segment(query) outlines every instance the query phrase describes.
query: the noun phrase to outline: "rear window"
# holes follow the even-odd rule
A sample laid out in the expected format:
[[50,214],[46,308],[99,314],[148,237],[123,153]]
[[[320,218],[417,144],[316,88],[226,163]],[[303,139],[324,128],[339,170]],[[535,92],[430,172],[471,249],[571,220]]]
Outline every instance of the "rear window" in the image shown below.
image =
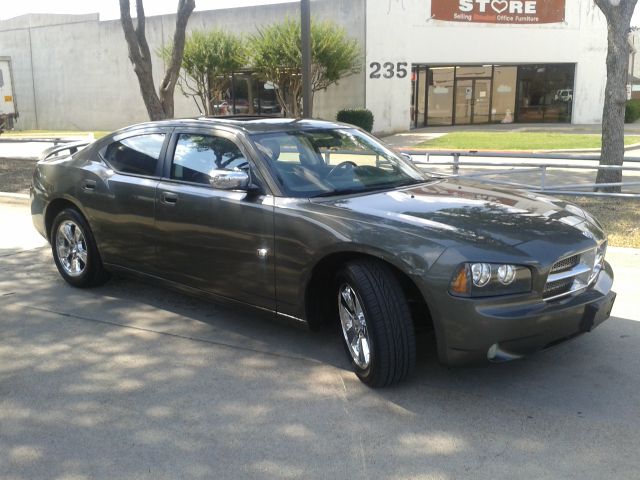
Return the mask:
[[156,176],[161,152],[165,137],[165,134],[144,134],[123,139],[112,143],[106,148],[105,155],[105,160],[116,170],[123,173],[151,176]]

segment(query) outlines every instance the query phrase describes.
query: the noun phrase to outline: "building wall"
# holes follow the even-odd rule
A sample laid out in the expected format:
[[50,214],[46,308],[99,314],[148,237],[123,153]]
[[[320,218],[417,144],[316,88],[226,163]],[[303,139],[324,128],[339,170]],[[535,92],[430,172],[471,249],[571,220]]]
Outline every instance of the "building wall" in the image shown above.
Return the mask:
[[[0,56],[8,56],[12,59],[17,100],[20,117],[16,127],[20,129],[59,129],[110,130],[149,119],[140,94],[137,80],[128,57],[126,44],[119,20],[99,22],[97,14],[89,15],[28,15],[0,22]],[[252,34],[257,28],[286,19],[299,17],[299,2],[232,9],[194,12],[189,20],[188,31],[217,28],[223,28],[238,33]],[[364,72],[341,80],[338,85],[316,94],[314,116],[333,119],[340,108],[364,106]],[[312,2],[313,16],[317,20],[330,19],[344,26],[350,35],[364,45],[364,0],[319,0]],[[171,39],[175,26],[175,15],[147,17],[146,32],[151,51],[155,52]],[[199,113],[192,99],[184,97],[176,88],[175,103],[176,117],[195,116]],[[154,54],[154,77],[158,86],[164,71],[162,60]]]
[[540,25],[506,25],[448,22],[430,19],[431,0],[369,0],[367,4],[366,21],[367,38],[366,53],[366,106],[374,112],[376,120],[375,130],[380,133],[409,130],[410,125],[411,77],[369,79],[371,62],[407,62],[409,70],[412,63],[424,63],[433,65],[472,64],[576,63],[576,72],[572,123],[599,123],[601,119],[606,79],[606,24],[603,16],[591,0],[566,0],[565,23]]

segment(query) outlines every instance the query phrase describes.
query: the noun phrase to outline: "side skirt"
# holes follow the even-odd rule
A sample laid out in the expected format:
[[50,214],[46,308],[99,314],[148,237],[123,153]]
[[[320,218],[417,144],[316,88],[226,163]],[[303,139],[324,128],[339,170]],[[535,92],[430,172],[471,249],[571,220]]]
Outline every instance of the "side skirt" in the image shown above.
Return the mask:
[[309,329],[308,322],[303,319],[273,310],[243,302],[230,298],[192,287],[157,276],[148,274],[129,268],[114,264],[104,263],[104,266],[107,270],[119,273],[129,277],[137,278],[148,283],[171,289],[187,295],[205,300],[216,304],[228,306],[236,309],[243,310],[254,313],[259,312],[273,320],[302,329]]

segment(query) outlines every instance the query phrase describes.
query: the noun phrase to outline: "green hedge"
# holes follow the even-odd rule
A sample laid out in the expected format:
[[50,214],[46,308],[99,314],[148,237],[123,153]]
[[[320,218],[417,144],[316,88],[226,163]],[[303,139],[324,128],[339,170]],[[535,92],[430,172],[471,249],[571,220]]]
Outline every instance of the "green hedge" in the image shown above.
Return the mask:
[[347,109],[343,110],[340,110],[337,115],[337,121],[351,124],[359,127],[368,132],[372,132],[374,121],[374,117],[372,111],[365,109]]
[[640,119],[640,100],[635,99],[627,102],[625,110],[625,123],[632,123],[639,119]]

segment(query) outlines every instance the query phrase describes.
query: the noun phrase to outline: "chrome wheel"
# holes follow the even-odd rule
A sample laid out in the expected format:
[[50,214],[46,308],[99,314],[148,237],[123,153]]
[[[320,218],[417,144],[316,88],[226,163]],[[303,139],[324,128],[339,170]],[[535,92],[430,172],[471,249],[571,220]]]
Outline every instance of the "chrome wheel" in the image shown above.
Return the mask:
[[81,229],[75,222],[68,220],[64,220],[58,227],[56,234],[56,251],[59,262],[62,267],[67,274],[73,277],[77,277],[83,274],[87,266],[87,244],[83,233]]
[[352,287],[345,283],[340,286],[338,293],[338,305],[343,335],[352,358],[356,365],[362,369],[368,368],[370,361],[370,340],[365,315],[361,303]]

